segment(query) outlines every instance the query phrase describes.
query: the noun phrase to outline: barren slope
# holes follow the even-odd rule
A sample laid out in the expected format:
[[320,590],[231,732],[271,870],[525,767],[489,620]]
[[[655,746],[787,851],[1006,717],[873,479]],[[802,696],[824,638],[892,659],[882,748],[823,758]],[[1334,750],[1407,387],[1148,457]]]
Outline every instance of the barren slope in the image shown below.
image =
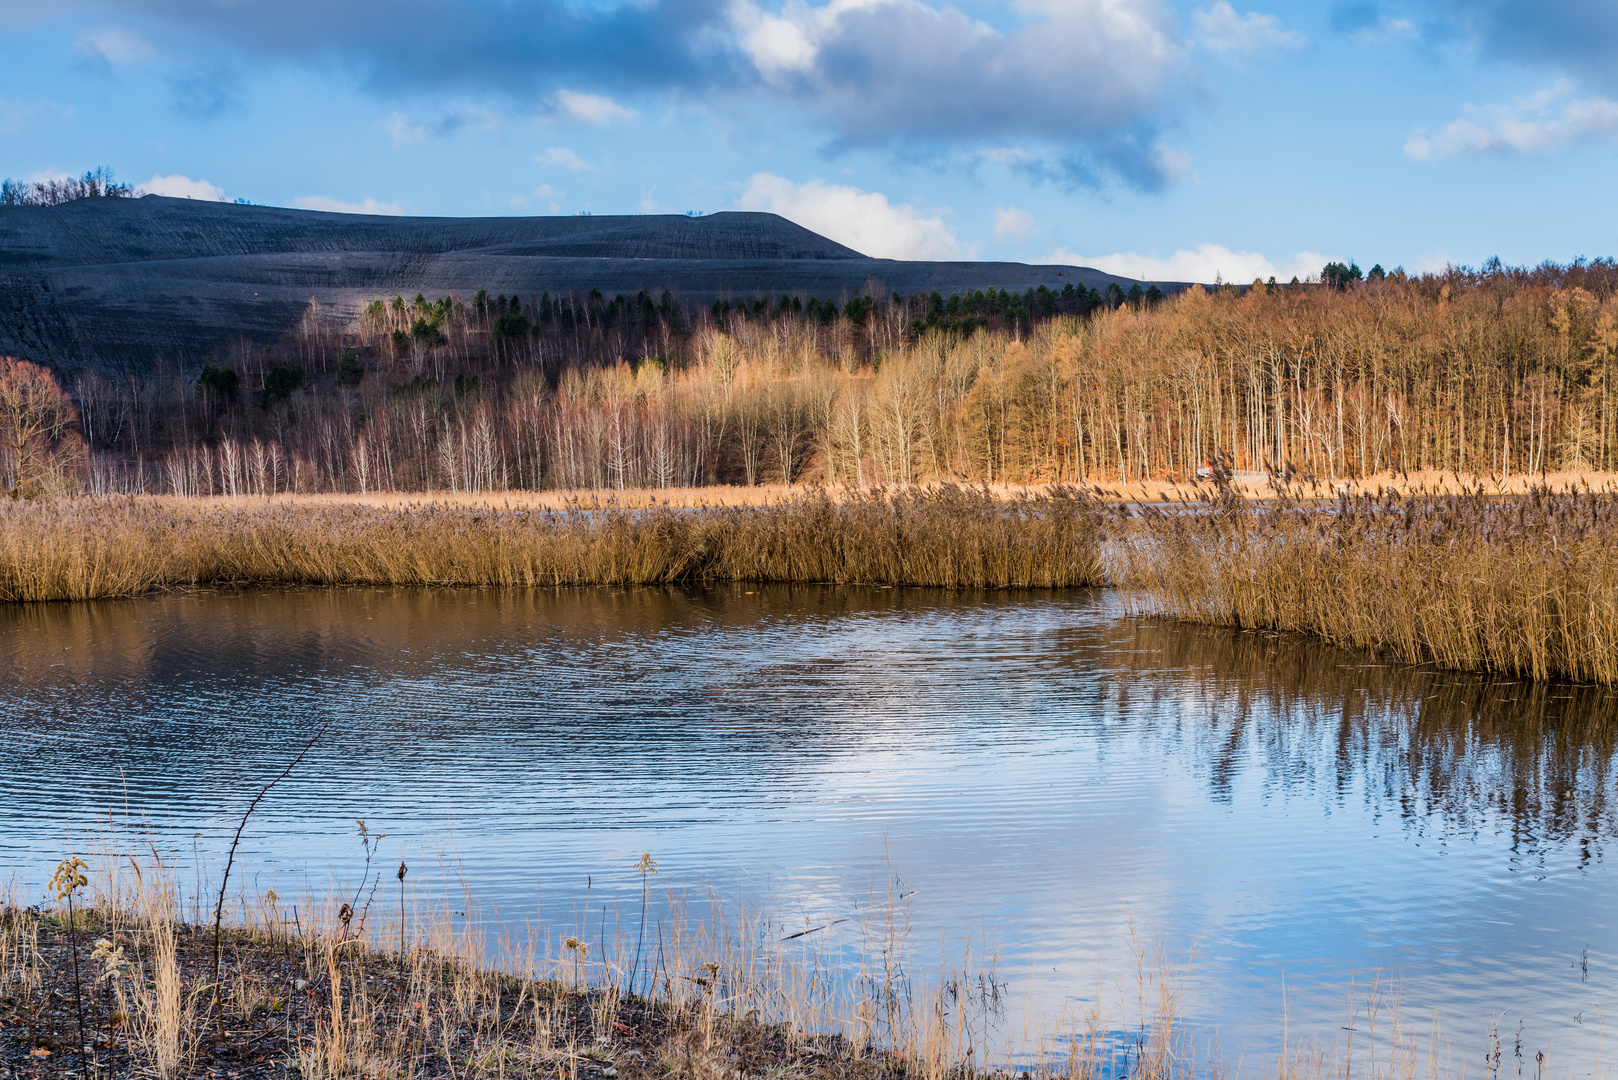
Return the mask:
[[872,259],[776,216],[759,213],[720,213],[704,217],[658,216],[475,218],[410,218],[338,214],[149,197],[134,199],[86,199],[52,208],[0,207],[0,352],[45,361],[63,369],[137,373],[165,360],[189,367],[212,357],[240,338],[266,345],[294,326],[313,301],[326,319],[349,325],[364,304],[381,296],[456,293],[467,299],[479,289],[528,295],[598,289],[605,294],[671,291],[685,301],[707,304],[717,297],[793,294],[836,298],[875,285],[904,293],[1002,287],[1020,291],[1038,285],[1133,283],[1092,269],[1010,263],[918,262]]

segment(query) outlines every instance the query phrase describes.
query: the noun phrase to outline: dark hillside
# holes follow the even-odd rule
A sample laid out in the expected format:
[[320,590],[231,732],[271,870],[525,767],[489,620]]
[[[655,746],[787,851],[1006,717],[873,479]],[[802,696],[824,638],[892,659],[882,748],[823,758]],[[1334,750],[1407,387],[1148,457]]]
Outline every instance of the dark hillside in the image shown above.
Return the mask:
[[317,304],[320,320],[335,329],[352,327],[366,302],[397,294],[543,293],[672,294],[685,303],[705,306],[717,299],[782,294],[843,298],[872,288],[906,294],[995,287],[1012,289],[1133,283],[1092,269],[1010,263],[918,262],[872,259],[770,213],[720,213],[704,217],[646,216],[471,218],[411,218],[338,214],[146,196],[140,199],[88,198],[52,207],[0,207],[0,354],[44,361],[60,369],[135,375],[162,361],[193,367],[238,343],[273,344]]

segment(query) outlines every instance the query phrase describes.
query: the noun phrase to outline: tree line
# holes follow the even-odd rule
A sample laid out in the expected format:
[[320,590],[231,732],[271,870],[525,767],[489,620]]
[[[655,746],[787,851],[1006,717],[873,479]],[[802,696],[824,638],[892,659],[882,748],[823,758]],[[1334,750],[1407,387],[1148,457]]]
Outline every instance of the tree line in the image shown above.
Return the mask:
[[0,206],[50,207],[86,198],[105,197],[134,197],[134,188],[131,184],[115,182],[111,169],[100,167],[86,172],[80,177],[55,178],[31,182],[9,179],[0,180]]
[[983,319],[966,329],[931,321],[940,306],[931,295],[897,299],[874,290],[838,301],[831,321],[804,298],[732,301],[730,311],[680,306],[672,297],[583,294],[379,299],[347,328],[315,311],[284,342],[204,369],[124,382],[83,374],[68,386],[86,444],[82,480],[96,490],[170,491],[183,494],[519,488],[614,488],[766,482],[908,483],[937,478],[991,482],[1188,480],[1208,458],[1227,458],[1236,469],[1295,471],[1331,478],[1434,469],[1499,476],[1618,468],[1618,264],[1604,260],[1533,268],[1486,267],[1412,277],[1396,272],[1340,281],[1191,290],[1172,296],[1044,315],[1038,290],[1028,323],[1011,302],[941,298],[944,318]]

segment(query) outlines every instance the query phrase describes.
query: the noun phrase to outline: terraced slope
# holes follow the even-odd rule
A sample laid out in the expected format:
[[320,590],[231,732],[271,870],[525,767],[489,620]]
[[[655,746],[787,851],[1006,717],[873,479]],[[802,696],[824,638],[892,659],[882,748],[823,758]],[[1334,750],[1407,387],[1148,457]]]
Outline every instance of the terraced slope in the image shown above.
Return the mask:
[[699,218],[676,216],[417,218],[351,215],[149,197],[134,199],[86,199],[52,208],[0,207],[0,353],[45,361],[63,370],[134,374],[166,361],[189,367],[212,358],[240,340],[267,345],[295,326],[314,301],[324,319],[351,325],[364,303],[380,296],[490,292],[533,294],[599,289],[605,294],[670,291],[687,302],[788,293],[834,297],[864,289],[868,282],[903,293],[997,287],[1133,284],[1088,268],[1010,263],[918,262],[872,259],[772,214],[721,213]]

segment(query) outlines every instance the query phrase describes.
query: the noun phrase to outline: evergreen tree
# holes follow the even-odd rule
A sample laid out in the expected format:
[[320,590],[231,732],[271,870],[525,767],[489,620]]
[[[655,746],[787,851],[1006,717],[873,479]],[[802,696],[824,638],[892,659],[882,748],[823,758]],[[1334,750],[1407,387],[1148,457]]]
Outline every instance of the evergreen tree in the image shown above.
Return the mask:
[[238,400],[240,386],[240,377],[238,372],[232,368],[207,365],[203,369],[198,379],[198,385],[204,396],[214,404],[216,409],[222,409]]
[[1324,267],[1321,274],[1321,282],[1334,290],[1341,291],[1346,290],[1349,286],[1362,280],[1363,274],[1359,267],[1352,262],[1346,265],[1340,262],[1330,262]]
[[357,352],[351,347],[344,347],[339,356],[337,366],[336,382],[339,387],[358,387],[363,379],[364,367],[359,361]]
[[305,373],[301,366],[287,364],[272,367],[264,374],[263,391],[263,400],[266,407],[275,401],[288,399],[305,384]]

